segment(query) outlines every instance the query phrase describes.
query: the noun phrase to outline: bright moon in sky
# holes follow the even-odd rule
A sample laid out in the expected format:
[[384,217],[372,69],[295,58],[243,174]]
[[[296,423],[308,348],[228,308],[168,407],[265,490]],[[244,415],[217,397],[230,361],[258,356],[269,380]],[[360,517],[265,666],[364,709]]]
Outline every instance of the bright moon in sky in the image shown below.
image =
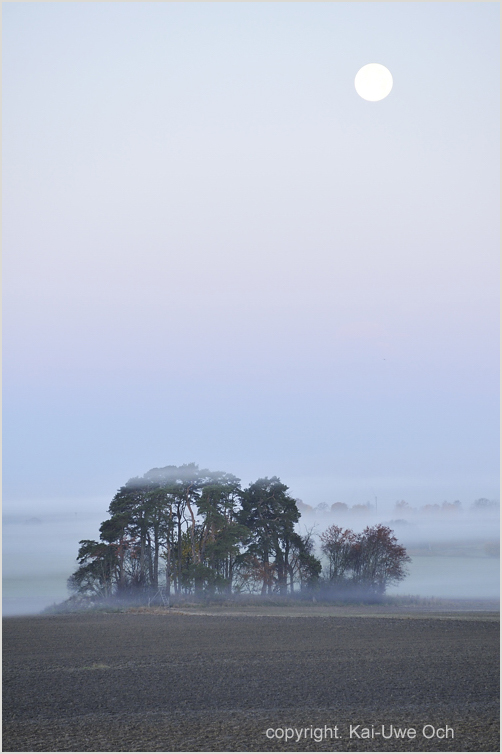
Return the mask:
[[371,63],[362,67],[358,72],[355,78],[355,88],[358,94],[364,99],[368,101],[378,101],[388,96],[393,86],[393,79],[391,73],[385,66],[375,63]]

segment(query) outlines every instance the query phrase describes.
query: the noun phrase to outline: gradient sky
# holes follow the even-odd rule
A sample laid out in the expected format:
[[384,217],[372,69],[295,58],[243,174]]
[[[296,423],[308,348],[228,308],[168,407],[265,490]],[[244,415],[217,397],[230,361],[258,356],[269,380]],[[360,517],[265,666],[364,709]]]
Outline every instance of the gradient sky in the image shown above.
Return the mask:
[[[191,462],[237,474],[245,484],[262,476],[279,475],[294,495],[309,503],[408,500],[412,505],[498,496],[499,128],[499,3],[76,3],[5,3],[3,7],[4,505],[7,510],[86,507],[97,500],[108,502],[121,484],[155,466]],[[390,97],[374,104],[360,99],[353,86],[357,70],[372,61],[389,67],[395,82]]]

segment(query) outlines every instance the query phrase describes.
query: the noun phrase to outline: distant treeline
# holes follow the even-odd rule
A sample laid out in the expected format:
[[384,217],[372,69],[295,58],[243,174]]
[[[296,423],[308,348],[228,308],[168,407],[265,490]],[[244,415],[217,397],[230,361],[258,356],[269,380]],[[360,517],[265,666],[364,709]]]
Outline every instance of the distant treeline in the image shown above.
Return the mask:
[[285,595],[312,590],[334,594],[346,593],[350,590],[363,594],[382,595],[387,585],[402,580],[406,574],[404,567],[409,558],[388,527],[380,525],[367,528],[360,534],[331,525],[320,537],[322,550],[327,562],[326,570],[315,554],[312,532],[301,535],[294,529],[301,516],[296,500],[288,495],[288,487],[276,477],[260,479],[243,489],[238,478],[228,473],[201,470],[194,464],[151,469],[142,477],[133,478],[118,490],[109,507],[109,518],[100,525],[100,540],[81,540],[77,560],[80,566],[67,582],[72,592],[90,597],[137,597],[158,592],[164,595],[228,595],[240,593]]
[[[365,514],[375,511],[376,507],[369,503],[363,504],[356,504],[350,507],[346,503],[340,502],[336,502],[330,505],[324,502],[313,507],[298,499],[296,499],[297,505],[301,513],[341,514]],[[444,501],[442,504],[427,504],[417,508],[410,506],[405,500],[397,501],[394,507],[395,511],[399,513],[420,513],[457,512],[463,509],[462,503],[458,500],[451,502]],[[479,498],[470,506],[470,510],[480,513],[491,512],[496,511],[499,507],[499,501],[485,498]]]

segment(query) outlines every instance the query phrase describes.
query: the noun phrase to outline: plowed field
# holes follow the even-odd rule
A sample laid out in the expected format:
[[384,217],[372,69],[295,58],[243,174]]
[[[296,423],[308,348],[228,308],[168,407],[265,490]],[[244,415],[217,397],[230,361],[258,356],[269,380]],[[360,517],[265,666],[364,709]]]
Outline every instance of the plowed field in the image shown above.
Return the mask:
[[478,751],[499,751],[498,654],[499,647],[498,622],[492,616],[328,617],[282,617],[163,613],[94,613],[4,619],[4,661],[4,751]]

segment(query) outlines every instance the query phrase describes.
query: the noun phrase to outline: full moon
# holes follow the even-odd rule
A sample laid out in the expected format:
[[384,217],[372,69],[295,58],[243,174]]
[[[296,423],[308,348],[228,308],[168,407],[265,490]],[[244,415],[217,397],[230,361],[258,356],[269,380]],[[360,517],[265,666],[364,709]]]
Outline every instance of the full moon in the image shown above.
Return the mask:
[[358,94],[364,99],[368,101],[378,101],[387,97],[391,90],[393,85],[393,79],[391,73],[385,66],[375,63],[371,63],[362,67],[358,72],[355,78],[355,88]]

